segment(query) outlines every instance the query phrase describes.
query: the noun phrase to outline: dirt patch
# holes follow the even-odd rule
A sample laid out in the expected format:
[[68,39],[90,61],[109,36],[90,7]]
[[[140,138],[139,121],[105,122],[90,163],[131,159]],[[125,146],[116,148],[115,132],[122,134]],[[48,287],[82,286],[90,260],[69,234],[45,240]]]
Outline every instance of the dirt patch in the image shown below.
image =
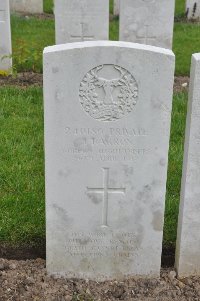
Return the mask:
[[36,18],[43,20],[45,20],[54,19],[54,15],[52,14],[45,13],[39,14],[33,14],[22,12],[15,12],[14,14],[20,17],[28,19],[33,17]]
[[108,281],[104,282],[86,281],[74,279],[54,279],[46,275],[45,261],[39,258],[35,260],[19,261],[11,261],[0,259],[0,300],[3,301],[13,300],[18,301],[27,301],[31,300],[40,301],[112,301],[120,300],[129,301],[170,301],[174,300],[181,301],[200,301],[200,277],[185,278],[181,280],[177,279],[175,271],[168,269],[161,270],[161,277],[158,279],[138,279],[130,278],[123,281]]
[[189,77],[187,76],[175,76],[174,85],[174,92],[176,93],[188,91],[189,85]]
[[0,258],[4,258],[10,260],[23,260],[41,258],[46,259],[46,249],[45,242],[41,242],[37,247],[28,246],[24,246],[18,247],[10,246],[3,244],[0,245]]
[[25,72],[23,73],[19,73],[15,76],[0,76],[0,86],[18,86],[24,88],[22,87],[37,86],[42,86],[43,82],[43,75],[38,73],[29,72]]

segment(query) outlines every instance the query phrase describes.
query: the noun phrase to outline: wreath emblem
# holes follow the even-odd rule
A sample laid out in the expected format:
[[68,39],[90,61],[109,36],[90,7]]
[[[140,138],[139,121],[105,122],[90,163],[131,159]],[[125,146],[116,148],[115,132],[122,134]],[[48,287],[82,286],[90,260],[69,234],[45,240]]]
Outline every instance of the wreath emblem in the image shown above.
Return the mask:
[[115,121],[121,119],[132,111],[137,102],[138,96],[138,86],[136,81],[134,77],[125,69],[116,65],[102,65],[94,68],[87,73],[84,77],[80,85],[79,94],[80,102],[84,110],[93,118],[100,121]]

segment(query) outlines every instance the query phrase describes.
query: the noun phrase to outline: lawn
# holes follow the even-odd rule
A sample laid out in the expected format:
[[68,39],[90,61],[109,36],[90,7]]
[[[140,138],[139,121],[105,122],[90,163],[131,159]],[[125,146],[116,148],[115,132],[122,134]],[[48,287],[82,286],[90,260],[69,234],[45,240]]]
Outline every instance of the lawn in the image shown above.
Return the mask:
[[[0,213],[0,242],[16,245],[38,245],[45,240],[44,164],[43,145],[43,105],[42,88],[37,88],[0,87],[0,124],[1,128],[0,137],[0,158],[1,162],[0,177],[1,192]],[[42,51],[44,47],[55,43],[54,21],[53,17],[45,19],[35,17],[12,15],[13,60],[15,72],[31,71],[42,72]],[[185,125],[187,93],[178,93],[174,95],[169,159],[164,236],[164,245],[175,245],[179,200]],[[184,0],[177,0],[176,5],[176,16],[179,21],[175,23],[174,34],[174,45],[173,49],[176,55],[176,75],[189,75],[191,54],[200,51],[200,25],[184,22]],[[110,40],[118,40],[119,21],[116,17],[110,24]],[[52,1],[46,0],[44,4],[45,12],[52,13]]]

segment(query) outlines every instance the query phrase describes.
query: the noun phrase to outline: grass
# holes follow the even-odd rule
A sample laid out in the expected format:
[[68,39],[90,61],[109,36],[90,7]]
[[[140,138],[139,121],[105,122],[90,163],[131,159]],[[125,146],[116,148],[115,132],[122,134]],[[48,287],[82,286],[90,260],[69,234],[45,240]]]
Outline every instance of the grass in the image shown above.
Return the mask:
[[165,217],[164,234],[164,245],[174,245],[176,240],[176,234],[178,214],[179,208],[180,190],[182,170],[183,154],[184,142],[185,126],[187,107],[187,93],[179,93],[174,96],[172,116],[171,134],[170,141],[169,157],[168,174],[167,188],[166,203]]
[[0,88],[0,125],[1,129],[0,136],[0,160],[1,164],[0,175],[1,198],[0,207],[0,241],[12,244],[27,243],[37,244],[44,236],[44,171],[43,148],[43,125],[42,90],[38,88],[31,88],[23,90],[19,88]]
[[193,53],[200,52],[200,24],[180,23],[176,23],[174,29],[174,37],[173,50],[176,56],[176,74],[179,75],[189,75],[190,71],[190,66],[191,56]]
[[176,0],[175,3],[175,15],[176,17],[180,17],[184,16],[185,12],[185,0]]
[[13,15],[11,21],[12,28],[13,54],[13,63],[14,69],[18,72],[27,71],[32,70],[38,72],[42,72],[42,54],[44,47],[49,46],[55,44],[54,21],[49,19],[45,20],[39,19],[33,17],[27,18],[23,16],[19,16]]
[[[1,163],[0,176],[1,195],[0,210],[0,241],[14,245],[29,244],[35,245],[45,240],[44,193],[44,166],[43,143],[43,121],[42,88],[29,88],[25,89],[0,87],[0,125],[1,129],[0,136],[0,159]],[[187,95],[179,93],[174,96],[174,105],[172,117],[172,123],[168,178],[164,240],[165,245],[174,244],[176,235],[176,229],[178,210],[183,147],[183,140],[185,124],[186,106]]]
[[53,0],[44,0],[43,2],[44,8],[44,12],[52,14],[53,12]]

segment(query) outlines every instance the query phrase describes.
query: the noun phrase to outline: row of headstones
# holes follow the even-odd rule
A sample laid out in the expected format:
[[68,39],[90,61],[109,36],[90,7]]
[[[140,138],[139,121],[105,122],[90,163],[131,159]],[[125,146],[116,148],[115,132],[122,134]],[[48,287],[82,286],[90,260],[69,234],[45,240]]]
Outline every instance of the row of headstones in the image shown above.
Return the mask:
[[[157,46],[171,49],[173,36],[174,12],[175,0],[164,0],[157,2],[154,0],[124,0],[122,1],[118,0],[115,4],[115,11],[120,2],[120,33],[119,40],[126,41]],[[75,0],[71,1],[55,0],[56,44],[60,44],[70,42],[90,40],[109,40],[109,0],[94,1],[90,0],[85,1]],[[0,32],[3,37],[1,48],[1,57],[4,57],[0,64],[0,71],[11,68],[11,46],[9,6],[9,1],[2,0],[0,4]],[[11,0],[11,8],[23,10],[28,6],[30,10],[36,12],[42,9],[42,1],[16,1]],[[33,10],[32,6],[34,7],[35,11]]]
[[[164,0],[160,1],[152,0],[148,1],[140,0],[123,0],[120,4],[120,17],[119,40],[151,45],[171,49],[172,47],[174,16],[174,12],[175,0]],[[109,40],[109,0],[89,0],[85,1],[75,0],[71,1],[55,0],[55,8],[56,40],[56,44],[78,41],[95,40]]]
[[[46,181],[47,255],[47,270],[51,275],[99,280],[122,278],[129,276],[159,276],[160,271],[167,173],[175,58],[171,50],[124,42],[91,41],[87,42],[65,44],[49,47],[44,50],[44,82]],[[176,255],[176,268],[180,277],[200,274],[200,158],[199,154],[200,146],[200,54],[194,54],[192,61],[190,91],[185,146],[185,150]]]
[[[120,40],[125,41],[142,43],[171,49],[172,45],[174,16],[174,0],[164,0],[162,2],[157,3],[153,0],[148,3],[142,0],[124,0],[121,4],[120,33]],[[90,40],[109,40],[109,0],[83,0],[85,1],[75,0],[71,1],[55,0],[55,16],[56,38],[56,44],[60,44],[70,42]],[[0,34],[4,38],[0,40],[0,53],[3,58],[0,62],[0,70],[5,70],[11,68],[12,61],[10,57],[11,53],[11,38],[10,23],[9,0],[1,0],[0,5]],[[18,5],[17,1],[14,3],[11,2],[12,5]],[[37,6],[34,0],[34,6],[36,9]],[[24,7],[27,3],[23,1]],[[31,3],[29,5],[31,8]]]
[[[10,0],[11,10],[16,11],[18,11],[30,13],[42,13],[43,11],[43,0]],[[186,14],[188,19],[199,19],[200,17],[200,0],[186,0]],[[114,0],[114,12],[113,10],[114,15],[119,15],[120,13],[120,0]],[[144,2],[148,2],[150,3],[154,1],[150,0],[144,0]]]

